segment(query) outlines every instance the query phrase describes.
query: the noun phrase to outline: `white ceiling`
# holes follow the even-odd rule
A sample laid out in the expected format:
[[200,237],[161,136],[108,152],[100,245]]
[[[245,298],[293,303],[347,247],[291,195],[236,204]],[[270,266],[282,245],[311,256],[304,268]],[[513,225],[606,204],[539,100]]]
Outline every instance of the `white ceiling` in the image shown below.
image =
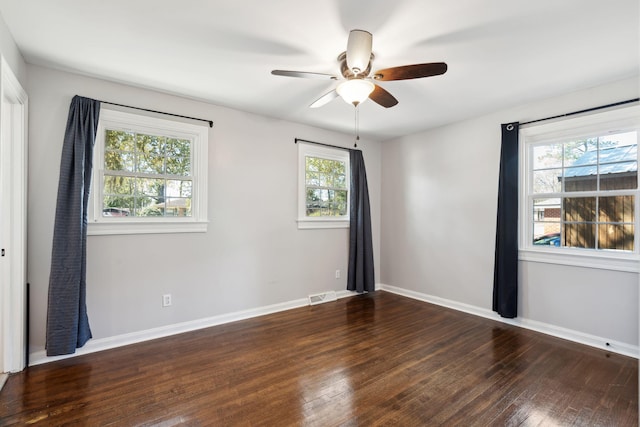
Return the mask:
[[354,126],[354,108],[338,99],[317,110],[306,106],[335,86],[335,82],[272,76],[271,69],[281,69],[339,74],[337,56],[345,50],[349,29],[363,29],[373,33],[374,70],[407,64],[444,61],[450,67],[445,75],[416,80],[379,83],[399,100],[399,104],[387,110],[368,100],[360,106],[361,133],[380,141],[481,114],[639,74],[639,1],[635,0],[323,0],[311,2],[298,0],[107,0],[0,0],[0,12],[27,62],[190,97],[241,110],[350,133]]

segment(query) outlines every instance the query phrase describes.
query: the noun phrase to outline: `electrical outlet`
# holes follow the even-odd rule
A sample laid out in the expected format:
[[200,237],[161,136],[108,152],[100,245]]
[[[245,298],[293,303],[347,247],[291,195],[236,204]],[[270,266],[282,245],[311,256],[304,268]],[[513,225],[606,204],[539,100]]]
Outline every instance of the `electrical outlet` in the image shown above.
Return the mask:
[[341,272],[338,268],[335,272],[335,277],[336,279],[340,279],[341,275]]
[[163,307],[167,307],[172,305],[172,299],[171,294],[164,294],[162,298],[162,305]]

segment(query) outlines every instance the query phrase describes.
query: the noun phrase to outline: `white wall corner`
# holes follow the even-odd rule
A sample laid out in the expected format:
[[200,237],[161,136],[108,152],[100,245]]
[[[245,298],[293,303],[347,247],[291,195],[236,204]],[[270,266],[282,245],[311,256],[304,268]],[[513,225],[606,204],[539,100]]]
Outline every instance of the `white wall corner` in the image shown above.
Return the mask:
[[524,318],[508,319],[501,317],[496,313],[487,309],[414,291],[380,283],[380,289],[388,292],[441,306],[504,323],[520,327],[567,340],[586,345],[607,351],[620,354],[638,359],[640,355],[640,348],[630,344],[616,341],[546,323]]

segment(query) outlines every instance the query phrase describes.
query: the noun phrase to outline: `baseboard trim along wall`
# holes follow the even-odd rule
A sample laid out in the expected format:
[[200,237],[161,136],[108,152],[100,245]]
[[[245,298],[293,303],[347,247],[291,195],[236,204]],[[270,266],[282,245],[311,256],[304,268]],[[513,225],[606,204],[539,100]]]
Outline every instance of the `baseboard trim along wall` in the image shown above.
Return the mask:
[[[29,365],[32,366],[87,354],[169,336],[246,319],[302,307],[309,306],[308,297],[287,302],[265,306],[211,317],[207,318],[170,325],[104,338],[91,339],[84,347],[77,349],[76,353],[70,355],[47,357],[46,350],[35,351],[29,355]],[[357,293],[345,290],[335,292],[338,299],[353,296]]]
[[[30,366],[46,363],[123,346],[228,323],[301,307],[309,306],[308,297],[287,302],[225,314],[197,320],[164,326],[156,328],[105,338],[92,339],[84,346],[71,355],[47,357],[45,349],[30,353]],[[516,326],[608,351],[636,358],[640,355],[639,347],[576,331],[524,318],[508,319],[503,318],[492,311],[482,308],[414,291],[383,284],[376,284],[376,289],[385,291],[410,298]],[[352,296],[357,294],[347,290],[335,292],[338,299]]]
[[414,291],[383,284],[379,284],[376,288],[382,290],[392,293],[456,310],[527,329],[601,349],[610,352],[632,357],[637,359],[640,355],[640,351],[639,347],[624,343],[549,324],[524,318],[508,319],[500,317],[497,313],[486,309]]

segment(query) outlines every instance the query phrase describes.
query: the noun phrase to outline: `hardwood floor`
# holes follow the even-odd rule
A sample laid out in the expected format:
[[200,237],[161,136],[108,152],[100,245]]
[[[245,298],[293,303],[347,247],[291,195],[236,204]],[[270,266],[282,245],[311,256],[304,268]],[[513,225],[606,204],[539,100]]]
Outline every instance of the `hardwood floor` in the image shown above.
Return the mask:
[[28,368],[22,373],[11,375],[0,394],[0,425],[143,425],[286,426],[293,425],[326,426],[386,425],[415,426],[443,425],[448,426],[638,426],[638,360],[614,354],[380,291],[372,294],[284,312]]

